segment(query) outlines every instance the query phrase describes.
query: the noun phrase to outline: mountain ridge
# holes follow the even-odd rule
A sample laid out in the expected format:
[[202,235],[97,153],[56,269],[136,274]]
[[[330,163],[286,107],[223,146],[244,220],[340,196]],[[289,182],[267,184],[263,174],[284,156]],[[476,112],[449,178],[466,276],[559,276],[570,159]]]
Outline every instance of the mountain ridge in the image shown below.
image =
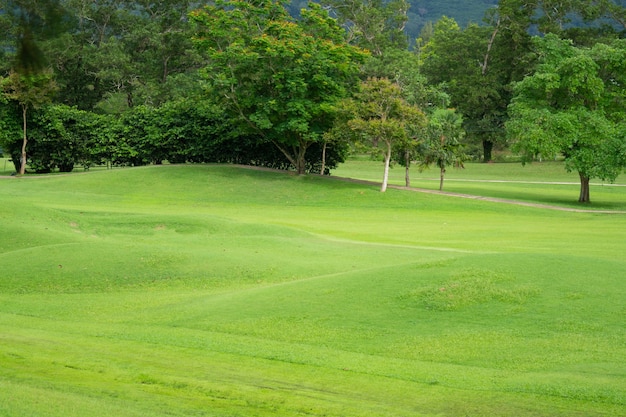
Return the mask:
[[[488,9],[497,5],[499,0],[407,0],[410,5],[408,12],[408,20],[405,30],[409,38],[411,43],[420,35],[420,31],[426,23],[430,22],[434,23],[442,17],[447,16],[455,19],[461,27],[465,27],[470,22],[480,23],[485,13]],[[290,13],[295,16],[299,15],[299,11],[306,6],[309,0],[291,0],[289,7]]]
[[435,22],[443,16],[447,16],[455,19],[462,28],[471,22],[480,23],[485,14],[488,9],[494,7],[498,4],[498,0],[408,0],[410,7],[408,14],[409,19],[406,29],[407,33],[411,39],[418,37],[422,27],[428,22]]

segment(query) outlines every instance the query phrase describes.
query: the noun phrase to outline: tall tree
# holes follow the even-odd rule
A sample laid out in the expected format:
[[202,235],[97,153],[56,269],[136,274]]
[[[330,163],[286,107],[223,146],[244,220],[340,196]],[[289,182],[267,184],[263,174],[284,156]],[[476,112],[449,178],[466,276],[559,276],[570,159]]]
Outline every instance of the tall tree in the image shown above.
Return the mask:
[[600,9],[600,15],[604,14],[618,24],[622,30],[626,30],[626,4],[622,1],[618,4],[613,0],[599,0],[598,2]]
[[[420,54],[407,49],[405,42],[398,42],[394,43],[388,42],[380,52],[375,54],[366,61],[362,71],[362,78],[388,79],[400,87],[403,99],[410,105],[414,105],[428,113],[441,106],[446,107],[449,101],[449,96],[439,86],[429,83],[425,76],[420,72]],[[395,149],[392,155],[392,162],[396,162],[405,168],[405,186],[410,187],[410,167],[418,159],[419,150],[417,144],[421,142],[417,139],[406,142],[404,147]],[[380,24],[377,30],[381,31],[380,37],[386,40],[385,32],[391,30]],[[392,7],[393,3],[388,3],[386,7]],[[399,8],[399,3],[394,6]],[[423,136],[422,132],[417,136]]]
[[306,151],[312,144],[324,142],[323,133],[332,127],[338,101],[348,95],[357,82],[358,63],[364,59],[365,53],[345,42],[343,30],[319,5],[313,4],[302,12],[302,18],[295,22],[287,13],[283,3],[266,0],[252,2],[233,0],[225,0],[191,14],[197,30],[195,40],[199,49],[209,57],[209,65],[201,72],[208,85],[210,94],[215,95],[234,117],[239,120],[242,132],[256,135],[263,141],[273,143],[290,162],[299,175],[306,172]]
[[430,116],[427,130],[428,134],[426,139],[422,145],[421,154],[422,158],[420,164],[422,169],[434,164],[439,168],[440,177],[439,190],[443,190],[444,179],[447,168],[450,166],[462,167],[465,157],[462,148],[461,140],[464,136],[465,132],[462,126],[462,117],[452,109],[438,109]]
[[521,79],[529,65],[528,56],[528,36],[525,31],[526,23],[522,24],[523,30],[515,25],[520,21],[498,13],[508,13],[507,9],[499,9],[488,17],[489,25],[481,26],[473,24],[462,30],[453,19],[445,17],[436,23],[431,39],[422,49],[423,64],[422,71],[432,83],[439,84],[450,96],[450,105],[458,110],[463,117],[468,139],[481,144],[483,160],[487,162],[491,160],[494,145],[505,141],[504,124],[507,118],[507,109],[511,96],[511,82]]
[[6,98],[18,103],[21,109],[23,137],[19,158],[19,163],[15,165],[20,174],[24,174],[28,156],[26,152],[28,139],[27,121],[28,111],[50,101],[57,88],[52,73],[47,66],[47,59],[41,48],[41,42],[54,37],[63,30],[65,12],[59,0],[2,0],[3,21],[8,25],[8,32],[4,35],[14,42],[15,54],[12,58],[9,72],[7,76],[0,79],[2,90]]
[[[442,83],[451,96],[451,104],[462,113],[468,136],[482,142],[484,160],[489,162],[494,144],[506,140],[504,125],[509,116],[507,108],[512,96],[512,83],[519,81],[532,70],[534,64],[529,32],[552,33],[568,36],[591,45],[607,35],[606,23],[612,21],[623,28],[622,17],[626,15],[626,9],[616,1],[610,0],[589,1],[585,0],[500,0],[497,7],[489,10],[485,17],[486,26],[470,25],[462,31],[452,19],[444,18],[436,24],[431,40],[422,48],[424,60],[423,70],[431,82]],[[574,21],[580,26],[585,22],[595,24],[585,27],[572,27]]]
[[38,71],[34,73],[20,73],[12,70],[9,76],[0,80],[1,85],[4,93],[7,98],[18,103],[22,112],[22,123],[23,135],[19,163],[19,174],[24,175],[27,161],[27,146],[28,138],[27,129],[28,111],[39,107],[45,103],[51,101],[51,96],[56,89],[56,85],[52,77],[51,71]]
[[11,62],[11,68],[22,74],[39,72],[45,70],[47,66],[46,57],[41,48],[41,42],[54,37],[65,30],[66,13],[60,0],[0,0],[0,21],[6,30],[0,34],[3,39],[11,45],[9,49],[16,50]]
[[516,142],[515,146],[525,157],[525,161],[530,161],[539,154],[550,158],[560,153],[565,159],[565,166],[568,171],[578,172],[580,179],[579,203],[590,203],[589,181],[592,177],[612,182],[626,165],[626,110],[624,99],[626,95],[626,40],[615,41],[611,44],[597,44],[591,49],[574,47],[570,41],[560,40],[554,35],[549,35],[544,38],[535,38],[540,61],[536,72],[516,85],[515,96],[510,109],[512,118],[507,125],[510,138]]
[[382,151],[384,162],[384,170],[381,193],[387,190],[390,165],[393,153],[398,149],[405,149],[416,146],[419,139],[418,133],[426,124],[426,115],[417,107],[410,104],[404,99],[401,87],[385,78],[371,78],[361,84],[361,88],[351,103],[353,118],[347,122],[348,127],[363,141],[373,148]]
[[142,104],[159,105],[171,97],[168,81],[172,76],[184,74],[199,67],[200,61],[195,51],[191,40],[192,34],[187,15],[195,7],[199,7],[201,3],[190,0],[136,0],[127,2],[127,12],[122,15],[120,28],[123,35],[123,50],[128,57],[130,65],[128,65],[132,79],[129,84],[130,93],[140,99]]
[[54,68],[59,86],[58,100],[66,104],[89,110],[99,107],[117,108],[118,113],[138,104],[159,105],[173,97],[176,86],[171,82],[174,78],[191,73],[199,67],[199,59],[193,47],[187,14],[200,3],[187,0],[160,0],[156,1],[134,0],[108,0],[95,2],[87,0],[64,0],[69,30],[41,46],[49,57],[50,65]]
[[347,31],[348,41],[353,44],[368,50],[375,56],[382,55],[386,49],[406,49],[408,45],[408,39],[404,31],[408,18],[407,14],[410,4],[405,0],[392,0],[388,1],[378,0],[321,0],[322,4],[331,8],[334,14]]

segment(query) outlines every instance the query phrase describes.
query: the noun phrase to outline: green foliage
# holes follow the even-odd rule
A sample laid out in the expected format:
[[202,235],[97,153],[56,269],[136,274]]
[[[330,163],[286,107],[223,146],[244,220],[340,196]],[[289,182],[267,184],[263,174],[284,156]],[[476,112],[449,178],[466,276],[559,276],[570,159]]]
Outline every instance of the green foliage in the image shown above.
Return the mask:
[[[111,149],[112,134],[114,122],[112,118],[97,115],[93,113],[62,105],[47,105],[32,113],[29,122],[30,126],[29,143],[29,165],[36,173],[47,173],[57,169],[62,172],[69,172],[73,170],[74,166],[80,164],[83,168],[109,161],[107,149]],[[19,154],[19,144],[15,142],[8,148],[13,149],[12,154]]]
[[197,162],[233,162],[233,150],[228,148],[228,141],[234,139],[229,133],[229,124],[224,118],[223,112],[209,102],[197,102],[193,100],[182,99],[169,102],[159,107],[137,106],[122,115],[116,136],[133,151],[126,158],[120,157],[116,160],[118,164],[143,165],[153,163],[160,164],[165,161],[172,163]]
[[173,98],[172,86],[169,82],[171,77],[189,73],[198,66],[200,59],[193,50],[190,28],[186,16],[193,6],[189,0],[165,0],[157,2],[123,1],[85,4],[81,2],[71,3],[67,10],[76,17],[75,26],[71,32],[44,45],[55,67],[62,69],[58,74],[64,103],[92,111],[100,101],[119,92],[125,96],[124,105],[115,110],[120,112],[139,104],[159,105]]
[[[485,26],[471,24],[462,29],[454,20],[446,17],[437,22],[427,43],[418,45],[423,58],[423,71],[430,83],[441,84],[451,97],[451,106],[457,109],[463,116],[468,139],[482,143],[484,160],[489,162],[494,145],[505,143],[506,139],[504,126],[509,117],[508,106],[512,97],[512,83],[520,81],[531,71],[535,63],[529,34],[533,29],[545,33],[566,34],[565,28],[572,17],[579,16],[587,22],[597,21],[610,15],[613,19],[616,13],[607,11],[621,9],[621,6],[608,7],[606,3],[591,5],[587,2],[571,2],[503,0],[485,15]],[[586,42],[590,42],[589,35],[594,34],[592,43],[598,42],[599,37],[609,34],[580,27],[578,37],[586,37]]]
[[12,70],[6,78],[0,78],[0,88],[6,98],[19,104],[22,111],[22,142],[19,157],[13,153],[14,162],[20,175],[24,175],[27,161],[28,123],[28,111],[32,109],[37,109],[52,99],[52,95],[56,91],[57,87],[50,71],[39,70],[34,73],[34,67],[29,69],[23,69],[23,73]]
[[115,110],[121,111],[136,104],[160,104],[172,98],[172,86],[168,82],[170,77],[191,72],[198,67],[200,60],[193,49],[187,14],[191,9],[198,6],[198,2],[165,0],[154,2],[115,0],[88,2],[80,0],[38,0],[34,1],[2,0],[2,26],[5,30],[2,37],[3,51],[19,66],[27,65],[40,69],[52,67],[59,87],[58,102],[86,110],[93,110],[99,102],[113,94],[120,93],[125,96],[124,106]]
[[528,67],[525,36],[518,37],[514,27],[515,21],[510,20],[505,16],[494,16],[494,20],[487,26],[470,25],[462,30],[453,18],[443,18],[435,24],[432,36],[427,44],[421,50],[423,61],[422,70],[430,83],[440,85],[450,96],[450,106],[456,109],[462,115],[468,140],[482,144],[484,161],[490,161],[494,144],[505,142],[504,124],[508,117],[507,108],[512,94],[510,85],[511,81],[518,79]]
[[280,3],[265,1],[255,4],[237,1],[224,1],[191,14],[196,26],[196,43],[199,49],[210,57],[209,65],[202,72],[209,85],[208,93],[217,98],[233,118],[238,119],[241,130],[274,144],[290,162],[298,174],[306,171],[306,151],[312,144],[322,141],[322,136],[332,125],[336,111],[335,106],[340,99],[347,96],[357,79],[358,63],[364,56],[362,52],[346,44],[340,35],[340,29],[321,7],[313,5],[302,14],[302,20],[294,22]]
[[17,103],[7,102],[0,102],[0,146],[3,150],[5,157],[9,157],[14,163],[16,172],[19,172],[20,168],[19,159],[20,161],[20,151],[22,139],[21,140],[22,132],[21,112]]
[[87,159],[87,147],[79,127],[78,113],[67,107],[55,106],[50,106],[34,115],[30,131],[30,158],[29,166],[37,173],[49,173],[57,166],[61,172],[71,172],[78,161]]
[[599,26],[604,26],[601,31],[614,34],[624,28],[626,4],[623,0],[605,0],[589,2],[585,0],[565,1],[537,0],[529,1],[505,0],[409,0],[410,7],[407,15],[408,19],[406,31],[410,39],[419,39],[421,30],[431,22],[437,22],[443,15],[454,19],[464,28],[470,24],[483,22],[485,15],[495,10],[514,21],[514,24],[527,28],[531,26],[545,33],[552,32],[564,33],[570,35],[577,32],[580,34],[597,32]]
[[[159,164],[165,161],[172,163],[194,162],[229,163],[252,165],[281,169],[289,169],[290,161],[271,143],[260,141],[258,137],[244,134],[231,124],[223,110],[208,101],[202,102],[182,99],[166,103],[159,107],[138,106],[123,114],[115,134],[118,141],[116,147],[126,146],[129,150],[125,155],[119,155],[112,160],[117,164],[138,166],[153,163]],[[307,150],[306,161],[306,172],[320,172],[322,151],[318,144],[313,144]],[[336,167],[338,163],[344,161],[347,150],[343,144],[333,144],[328,147],[326,166],[329,169]]]
[[[46,105],[29,116],[29,164],[34,172],[45,173],[58,169],[63,172],[70,171],[78,164],[85,168],[95,165],[144,165],[152,163],[160,164],[166,161],[170,163],[200,162],[234,163],[288,169],[290,162],[270,143],[259,142],[255,137],[238,134],[225,119],[224,112],[209,102],[182,99],[169,102],[159,107],[136,106],[118,118],[110,115],[102,115],[62,105]],[[0,106],[2,117],[0,121],[5,128],[0,143],[15,160],[19,160],[21,145],[20,113],[16,107],[7,104]],[[345,160],[347,149],[346,144],[334,143],[327,146],[325,168],[326,172]],[[308,148],[306,168],[308,172],[321,172],[322,145],[315,144]]]
[[418,107],[411,105],[404,100],[401,87],[385,78],[371,78],[361,84],[361,90],[355,95],[355,99],[347,103],[352,113],[352,119],[347,122],[347,127],[352,130],[359,139],[357,141],[368,146],[372,149],[382,152],[385,163],[384,173],[381,191],[386,191],[390,164],[393,153],[398,150],[403,151],[413,149],[418,145],[420,131],[426,124],[426,118],[424,114]]
[[[367,60],[362,71],[364,77],[379,79],[388,79],[392,81],[400,88],[402,97],[408,104],[416,107],[426,113],[431,113],[440,106],[445,107],[449,101],[449,96],[443,89],[428,83],[427,79],[420,71],[420,55],[411,51],[391,48],[386,48],[383,53],[377,56],[373,56]],[[410,187],[410,165],[419,158],[419,147],[425,135],[420,126],[415,126],[412,133],[413,139],[403,145],[394,147],[391,154],[392,162],[396,162],[405,167],[405,185]]]
[[528,162],[540,154],[549,158],[559,153],[565,157],[567,169],[579,173],[581,180],[580,202],[589,202],[588,182],[591,177],[613,182],[626,164],[623,158],[624,137],[619,133],[623,128],[623,107],[615,107],[617,96],[624,96],[624,84],[620,82],[624,68],[625,43],[621,42],[610,45],[598,45],[591,49],[580,49],[551,35],[543,39],[535,39],[542,60],[535,74],[525,79],[516,86],[516,96],[511,106],[512,119],[507,126],[510,135],[516,142],[516,149],[524,154]]
[[38,73],[21,73],[13,71],[6,77],[0,79],[2,90],[7,99],[15,101],[21,106],[27,109],[36,108],[52,100],[52,95],[56,90],[56,83],[54,82],[53,75],[50,71],[46,71]]
[[446,170],[448,166],[462,167],[464,160],[468,157],[464,154],[461,141],[465,133],[462,126],[463,121],[461,116],[453,110],[438,109],[432,114],[429,119],[427,131],[427,139],[420,145],[420,165],[422,169],[432,164],[436,165],[440,171],[440,185],[439,189],[443,190],[443,183]]
[[405,0],[393,0],[389,1],[375,0],[358,1],[354,0],[324,0],[320,3],[331,8],[339,23],[346,29],[348,42],[370,51],[375,56],[382,56],[386,51],[395,49],[404,50],[409,46],[404,31],[408,18],[409,3]]
[[[122,0],[0,0],[0,72],[7,77],[12,66],[22,75],[39,76],[48,69],[56,87],[51,101],[77,109],[120,116],[128,111],[125,127],[115,123],[103,135],[95,161],[114,161],[118,164],[143,164],[166,160],[177,161],[226,160],[312,172],[324,171],[345,158],[346,140],[330,140],[329,129],[342,114],[337,104],[351,94],[359,78],[387,78],[400,85],[404,100],[430,114],[435,109],[453,107],[463,116],[467,141],[482,148],[487,160],[493,146],[506,146],[503,130],[512,93],[511,84],[531,72],[534,57],[529,54],[529,29],[569,36],[580,46],[615,40],[624,21],[625,1],[568,1],[537,0],[467,1],[328,1],[308,3],[303,1],[237,1],[199,2],[171,0],[146,1]],[[195,135],[201,128],[190,127],[203,117],[191,109],[193,122],[176,122],[166,113],[177,107],[203,106],[205,98],[223,108],[225,138],[197,141],[189,137],[209,137],[219,130],[211,110],[206,132]],[[607,71],[600,78],[615,77],[616,83],[604,97],[603,109],[617,117],[623,103],[619,92],[620,57],[597,49],[594,61]],[[429,20],[414,53],[406,48],[418,21],[420,26]],[[48,137],[42,156],[72,152],[49,147],[66,142]],[[408,167],[406,148],[393,156]],[[61,162],[47,162],[36,170],[56,169]],[[4,137],[13,133],[14,121],[5,124]],[[431,22],[443,15],[454,16],[457,21],[445,17],[434,27]],[[483,26],[476,25],[487,8]],[[369,49],[372,56],[350,45]],[[157,118],[163,110],[163,122]],[[579,80],[582,89],[586,80]]]
[[0,0],[0,8],[5,29],[0,37],[4,39],[6,49],[11,51],[10,67],[21,74],[38,74],[44,72],[48,66],[47,58],[41,46],[42,42],[53,38],[68,29],[66,24],[68,21],[62,0]]
[[441,88],[428,82],[426,78],[420,70],[420,59],[419,55],[411,51],[399,49],[387,49],[382,55],[368,58],[362,70],[363,77],[370,78],[386,78],[396,83],[402,90],[403,96],[409,103],[417,106],[426,111],[432,110],[438,107],[447,106],[450,98]]

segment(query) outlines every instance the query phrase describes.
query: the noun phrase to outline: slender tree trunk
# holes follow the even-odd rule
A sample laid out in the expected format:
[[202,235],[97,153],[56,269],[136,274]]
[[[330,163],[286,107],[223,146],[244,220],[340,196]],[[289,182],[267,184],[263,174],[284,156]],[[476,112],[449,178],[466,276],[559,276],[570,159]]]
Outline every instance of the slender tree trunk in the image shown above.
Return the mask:
[[579,172],[580,182],[580,193],[579,200],[577,200],[581,203],[590,203],[590,193],[589,184],[590,178],[585,175]]
[[23,140],[21,152],[20,165],[20,172],[19,170],[20,175],[24,175],[25,173],[26,162],[27,156],[26,152],[27,138],[27,106],[22,104],[23,122]]
[[439,190],[442,191],[443,189],[444,182],[444,178],[446,170],[444,167],[441,167],[440,170],[440,179]]
[[163,66],[162,82],[163,84],[167,81],[168,73],[168,63],[170,58],[169,56],[164,59]]
[[324,141],[322,151],[322,158],[320,172],[321,175],[324,175],[325,169],[326,150],[327,145],[327,141]]
[[499,31],[500,27],[500,18],[498,18],[495,29],[494,30],[491,36],[487,46],[487,50],[484,57],[483,63],[481,66],[481,72],[483,76],[487,73],[487,69],[488,67],[490,55],[495,39]]
[[[481,72],[484,77],[486,75],[489,63],[491,51],[497,35],[500,29],[500,18],[497,19],[496,25],[488,43],[483,62],[481,66]],[[492,160],[492,156],[493,142],[485,140],[483,140],[483,144],[484,158],[483,162],[487,163]]]
[[406,150],[405,151],[405,183],[406,187],[410,187],[410,175],[409,175],[411,159],[410,151],[408,149]]
[[385,154],[384,168],[384,172],[383,181],[381,187],[381,192],[385,192],[387,188],[388,182],[389,173],[391,156],[391,145],[388,141],[387,144],[387,150]]

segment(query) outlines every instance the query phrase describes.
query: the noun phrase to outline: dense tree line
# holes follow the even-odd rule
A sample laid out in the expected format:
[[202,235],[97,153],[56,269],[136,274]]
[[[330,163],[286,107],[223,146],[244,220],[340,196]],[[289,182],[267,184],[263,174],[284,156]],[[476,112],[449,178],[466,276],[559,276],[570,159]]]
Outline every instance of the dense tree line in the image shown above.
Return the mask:
[[[431,82],[437,83],[450,94],[451,104],[464,116],[464,126],[470,143],[481,143],[484,161],[490,161],[494,147],[512,145],[514,150],[523,153],[525,163],[538,156],[549,157],[561,156],[565,158],[567,170],[579,172],[581,183],[580,202],[589,202],[589,178],[614,180],[626,164],[626,137],[624,133],[626,86],[623,77],[626,25],[626,10],[620,2],[605,0],[591,2],[583,0],[564,2],[548,0],[521,1],[515,0],[500,0],[497,8],[490,10],[482,26],[471,24],[462,30],[453,19],[443,18],[435,24],[427,42],[420,46],[420,53],[423,57],[422,71]],[[561,43],[540,41],[553,38],[562,39]],[[602,54],[593,54],[592,50],[601,50]]]
[[0,78],[0,145],[15,163],[16,171],[71,171],[75,165],[140,165],[152,163],[221,162],[261,165],[306,172],[328,173],[354,147],[381,155],[387,169],[393,161],[405,166],[408,186],[410,165],[436,165],[443,176],[448,165],[462,165],[466,155],[491,161],[494,150],[510,147],[527,159],[560,155],[581,178],[581,201],[589,201],[588,178],[614,179],[626,164],[624,67],[626,12],[624,1],[501,0],[486,11],[482,23],[462,26],[449,16],[424,25],[415,42],[407,34],[414,13],[427,14],[406,0],[324,0],[308,4],[275,0],[244,1],[116,0],[0,0]]
[[[225,34],[238,25],[226,15],[233,4],[242,10],[248,2],[225,2],[220,6],[173,0],[154,2],[115,0],[105,2],[40,0],[35,2],[4,1],[2,23],[7,30],[2,41],[3,64],[2,145],[15,164],[18,172],[24,169],[23,159],[37,173],[54,169],[69,170],[76,164],[88,165],[104,163],[134,165],[162,162],[235,162],[286,168],[292,165],[300,172],[327,171],[346,157],[346,143],[320,144],[322,134],[333,124],[333,93],[339,98],[346,97],[358,78],[358,60],[344,39],[342,29],[320,9],[296,21],[288,15],[283,3],[263,2],[250,13],[261,12],[257,22],[267,27],[258,33],[243,33],[250,22],[240,17],[241,39],[251,35],[250,51],[262,51],[270,45],[259,45],[260,41],[273,39],[274,45],[284,49],[285,57],[271,57],[282,74],[272,73],[272,69],[255,61],[240,61],[240,75],[247,76],[256,71],[256,80],[267,79],[265,86],[250,82],[242,86],[241,92],[257,89],[248,108],[256,107],[258,118],[274,106],[274,116],[283,117],[282,124],[268,118],[253,129],[248,128],[252,117],[243,122],[223,98],[220,84],[210,77],[220,71],[219,54],[202,40],[204,30],[217,29],[211,26],[202,28],[201,18],[223,7]],[[285,80],[279,85],[275,80],[282,75],[288,77],[299,75],[300,79]],[[320,56],[312,65],[309,53],[315,49]],[[293,60],[292,47],[299,48],[300,59]],[[311,86],[307,94],[299,94],[301,86]],[[283,42],[289,35],[301,44]],[[342,60],[338,57],[342,47],[348,54]],[[311,76],[324,83],[307,83]],[[27,142],[30,151],[27,157],[24,150]],[[325,67],[313,74],[318,64]],[[234,45],[233,56],[240,56]],[[285,99],[293,102],[286,107]]]

